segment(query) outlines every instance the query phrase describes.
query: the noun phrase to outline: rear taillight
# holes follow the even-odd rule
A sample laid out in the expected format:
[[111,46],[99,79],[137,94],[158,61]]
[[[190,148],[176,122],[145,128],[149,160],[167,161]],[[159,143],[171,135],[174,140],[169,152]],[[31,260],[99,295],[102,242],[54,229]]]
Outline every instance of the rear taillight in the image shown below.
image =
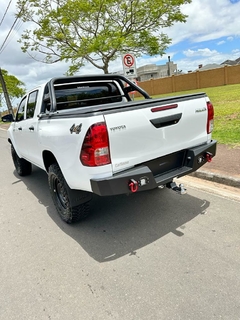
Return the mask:
[[111,163],[109,145],[109,141],[107,128],[105,122],[100,122],[102,123],[97,123],[92,125],[88,130],[84,139],[80,155],[80,159],[83,165],[92,167],[95,166],[100,166],[105,165]]
[[207,119],[207,133],[209,134],[213,131],[214,123],[214,108],[211,102],[209,100],[207,103],[208,116]]

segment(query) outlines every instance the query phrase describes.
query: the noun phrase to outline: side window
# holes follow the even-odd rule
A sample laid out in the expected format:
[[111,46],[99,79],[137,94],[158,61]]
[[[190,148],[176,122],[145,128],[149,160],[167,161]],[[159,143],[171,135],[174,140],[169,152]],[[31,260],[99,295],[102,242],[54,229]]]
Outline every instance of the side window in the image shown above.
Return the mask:
[[21,102],[18,108],[17,114],[16,117],[16,121],[20,121],[24,120],[24,112],[26,101],[26,96]]
[[32,118],[33,118],[34,113],[36,105],[37,99],[38,91],[34,91],[29,94],[27,105],[26,117],[27,119]]

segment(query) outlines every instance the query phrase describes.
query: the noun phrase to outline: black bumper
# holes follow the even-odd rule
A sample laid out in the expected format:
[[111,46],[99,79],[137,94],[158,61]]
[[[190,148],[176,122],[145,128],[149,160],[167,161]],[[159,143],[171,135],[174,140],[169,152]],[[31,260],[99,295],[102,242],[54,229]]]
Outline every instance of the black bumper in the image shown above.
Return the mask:
[[102,196],[125,194],[153,189],[160,185],[164,185],[170,182],[175,178],[186,175],[197,170],[206,163],[209,157],[214,157],[216,153],[216,148],[217,142],[213,140],[208,144],[181,151],[155,159],[114,175],[112,177],[101,179],[91,179],[91,185],[93,193]]

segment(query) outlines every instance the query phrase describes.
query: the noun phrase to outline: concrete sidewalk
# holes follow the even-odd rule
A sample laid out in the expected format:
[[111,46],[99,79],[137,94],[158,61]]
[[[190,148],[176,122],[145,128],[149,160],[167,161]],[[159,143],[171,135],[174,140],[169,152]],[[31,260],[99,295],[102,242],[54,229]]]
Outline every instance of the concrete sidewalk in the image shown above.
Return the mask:
[[[240,147],[236,148],[233,148],[226,145],[217,144],[217,150],[216,155],[213,159],[211,163],[207,163],[197,171],[191,174],[191,176],[223,184],[234,187],[240,188]],[[0,124],[0,129],[7,130],[10,124]]]

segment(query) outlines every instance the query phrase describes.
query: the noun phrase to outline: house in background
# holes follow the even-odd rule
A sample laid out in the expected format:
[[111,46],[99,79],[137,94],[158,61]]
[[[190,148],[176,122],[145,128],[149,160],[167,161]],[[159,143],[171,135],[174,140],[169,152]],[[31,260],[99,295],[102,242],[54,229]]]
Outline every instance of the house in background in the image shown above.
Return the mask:
[[164,65],[149,64],[138,68],[137,69],[138,80],[141,81],[146,81],[152,79],[162,78],[164,77],[171,76],[177,72],[177,64],[174,64],[171,60]]
[[202,71],[212,69],[221,68],[225,66],[232,66],[240,64],[240,56],[238,59],[234,60],[226,60],[220,64],[212,63],[214,64],[208,64],[203,66],[202,64],[199,65],[197,70],[194,71]]
[[212,64],[208,64],[203,66],[202,64],[199,65],[197,70],[194,71],[202,71],[206,70],[220,68],[224,66],[214,63]]
[[240,56],[238,59],[234,60],[225,60],[225,61],[220,64],[222,65],[231,65],[231,66],[240,64]]

